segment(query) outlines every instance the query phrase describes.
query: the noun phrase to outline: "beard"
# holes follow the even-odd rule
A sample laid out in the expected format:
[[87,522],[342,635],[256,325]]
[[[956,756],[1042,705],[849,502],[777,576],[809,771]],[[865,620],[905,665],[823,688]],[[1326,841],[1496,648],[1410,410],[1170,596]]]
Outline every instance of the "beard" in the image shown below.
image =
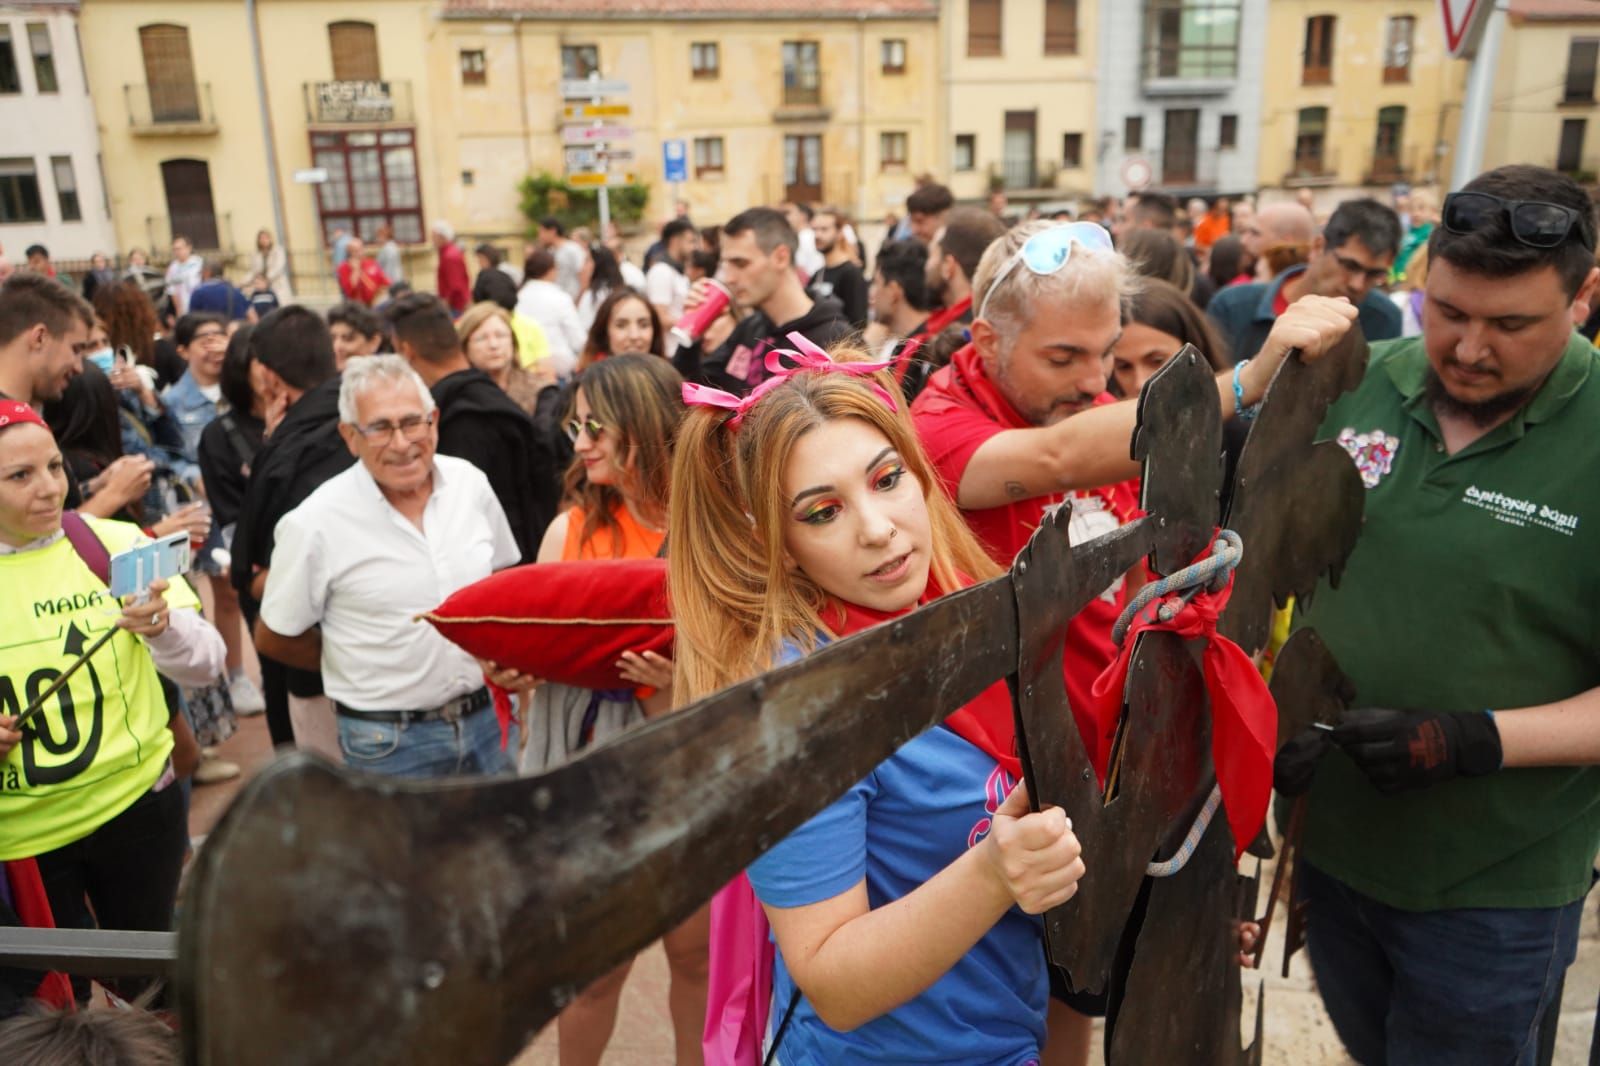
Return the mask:
[[1431,365],[1426,370],[1424,382],[1424,395],[1430,407],[1437,415],[1452,416],[1466,419],[1481,428],[1491,426],[1525,404],[1537,390],[1538,385],[1512,389],[1475,402],[1464,401],[1450,394],[1437,372]]

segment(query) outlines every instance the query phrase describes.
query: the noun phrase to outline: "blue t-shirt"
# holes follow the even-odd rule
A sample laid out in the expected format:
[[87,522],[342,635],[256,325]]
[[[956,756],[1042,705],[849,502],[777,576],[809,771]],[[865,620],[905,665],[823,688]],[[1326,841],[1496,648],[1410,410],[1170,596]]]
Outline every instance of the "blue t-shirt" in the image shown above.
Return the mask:
[[[987,834],[992,815],[1015,783],[993,758],[942,725],[910,741],[843,796],[756,861],[746,872],[757,896],[770,907],[798,907],[834,898],[865,879],[872,909],[900,899],[934,876]],[[955,966],[915,999],[849,1033],[838,1033],[822,1023],[804,997],[798,1003],[776,1053],[783,1066],[830,1066],[853,1063],[961,1063],[1015,1066],[1036,1062],[1044,1035],[1048,988],[1040,920],[1012,907]],[[795,990],[780,951],[773,973],[773,1026],[777,1025]],[[783,662],[795,658],[786,648]]]

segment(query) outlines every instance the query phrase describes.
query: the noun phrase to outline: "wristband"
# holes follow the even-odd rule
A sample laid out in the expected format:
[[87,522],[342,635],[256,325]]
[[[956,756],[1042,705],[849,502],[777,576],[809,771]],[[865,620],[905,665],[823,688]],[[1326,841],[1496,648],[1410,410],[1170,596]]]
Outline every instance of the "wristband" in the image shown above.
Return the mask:
[[1252,360],[1246,359],[1235,365],[1232,375],[1232,386],[1235,403],[1234,415],[1247,423],[1254,420],[1260,403],[1247,407],[1244,403],[1244,394],[1241,375],[1244,369]]

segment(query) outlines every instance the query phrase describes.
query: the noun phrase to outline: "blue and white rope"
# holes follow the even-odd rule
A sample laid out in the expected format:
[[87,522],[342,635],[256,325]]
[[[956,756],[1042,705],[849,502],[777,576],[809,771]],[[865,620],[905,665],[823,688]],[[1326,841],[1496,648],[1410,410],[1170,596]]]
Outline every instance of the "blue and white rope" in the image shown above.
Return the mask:
[[[1200,590],[1220,591],[1225,585],[1227,577],[1240,563],[1243,553],[1242,539],[1233,531],[1224,529],[1218,532],[1212,555],[1164,577],[1158,578],[1145,585],[1127,606],[1113,627],[1112,636],[1118,647],[1122,644],[1130,627],[1141,611],[1157,600],[1161,600],[1154,621],[1171,621]],[[1180,592],[1174,603],[1166,598]]]
[[1169,877],[1181,871],[1193,855],[1221,803],[1220,784],[1213,789],[1176,853],[1169,859],[1162,862],[1152,862],[1147,865],[1146,876],[1160,878]]

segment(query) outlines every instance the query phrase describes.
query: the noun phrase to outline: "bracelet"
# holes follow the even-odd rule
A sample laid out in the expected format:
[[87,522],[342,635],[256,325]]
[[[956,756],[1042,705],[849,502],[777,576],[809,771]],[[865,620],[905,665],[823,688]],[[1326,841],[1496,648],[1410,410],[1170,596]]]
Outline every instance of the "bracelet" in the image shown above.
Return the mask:
[[1234,415],[1243,421],[1248,422],[1253,421],[1259,408],[1259,403],[1247,407],[1244,403],[1244,394],[1241,376],[1244,369],[1252,360],[1246,359],[1235,365],[1232,375],[1232,386],[1235,402]]

